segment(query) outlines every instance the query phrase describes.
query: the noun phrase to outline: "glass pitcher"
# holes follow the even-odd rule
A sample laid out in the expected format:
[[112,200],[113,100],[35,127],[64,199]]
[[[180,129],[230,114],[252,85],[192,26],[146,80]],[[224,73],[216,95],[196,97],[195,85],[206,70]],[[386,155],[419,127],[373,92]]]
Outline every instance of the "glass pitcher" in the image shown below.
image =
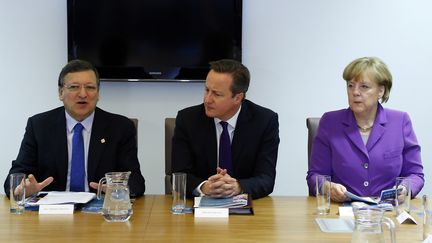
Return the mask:
[[384,217],[384,210],[378,208],[366,207],[362,207],[358,208],[353,208],[355,220],[355,223],[352,238],[352,243],[362,243],[366,242],[371,243],[379,243],[384,242],[384,236],[383,232],[382,225],[386,225],[389,229],[391,237],[391,243],[395,242],[395,227],[393,222],[390,218]]
[[105,196],[102,211],[102,213],[106,221],[111,222],[123,222],[127,221],[131,217],[132,211],[132,207],[129,194],[128,180],[131,172],[110,172],[105,174],[105,177],[101,178],[99,182],[98,189],[97,198],[101,199],[102,184],[106,181]]

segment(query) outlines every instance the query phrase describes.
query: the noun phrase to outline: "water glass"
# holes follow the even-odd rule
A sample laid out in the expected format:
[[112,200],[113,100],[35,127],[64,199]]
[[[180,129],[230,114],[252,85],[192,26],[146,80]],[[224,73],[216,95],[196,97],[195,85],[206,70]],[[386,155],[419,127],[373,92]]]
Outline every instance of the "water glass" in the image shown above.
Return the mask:
[[320,215],[324,215],[329,214],[330,210],[330,203],[331,183],[331,177],[327,175],[317,175],[316,178],[316,189],[317,209],[317,214]]
[[25,208],[25,181],[26,175],[23,173],[12,173],[14,174],[10,174],[9,178],[10,186],[10,212],[16,214],[21,214],[24,212]]
[[423,210],[424,214],[423,227],[423,240],[425,240],[428,236],[432,236],[432,198],[428,197],[427,195],[423,195]]
[[398,189],[396,195],[395,201],[396,213],[398,215],[403,211],[410,212],[411,191],[410,181],[408,178],[402,177],[397,177],[396,179],[395,188],[397,188]]
[[187,174],[185,173],[173,173],[172,176],[172,194],[173,198],[172,207],[172,213],[175,214],[183,214],[186,206],[186,182]]

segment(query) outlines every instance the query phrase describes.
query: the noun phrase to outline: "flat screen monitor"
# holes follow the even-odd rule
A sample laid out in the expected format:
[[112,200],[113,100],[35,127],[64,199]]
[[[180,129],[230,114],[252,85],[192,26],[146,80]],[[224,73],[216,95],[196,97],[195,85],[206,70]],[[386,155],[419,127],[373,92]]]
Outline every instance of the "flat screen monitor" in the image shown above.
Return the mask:
[[204,81],[209,70],[209,62],[216,60],[227,58],[241,61],[242,45],[242,0],[67,0],[68,29],[68,60],[77,59],[87,60],[95,65],[99,72],[102,81]]

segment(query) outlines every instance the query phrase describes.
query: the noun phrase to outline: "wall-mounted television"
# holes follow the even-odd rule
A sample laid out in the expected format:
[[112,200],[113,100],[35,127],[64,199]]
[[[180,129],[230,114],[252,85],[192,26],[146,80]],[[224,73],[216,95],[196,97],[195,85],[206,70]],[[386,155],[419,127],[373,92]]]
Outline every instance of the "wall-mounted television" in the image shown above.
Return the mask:
[[242,47],[242,0],[67,0],[68,34],[68,59],[81,59],[89,61],[95,65],[99,72],[102,81],[204,81],[209,69],[209,62],[224,58],[228,58],[241,61]]

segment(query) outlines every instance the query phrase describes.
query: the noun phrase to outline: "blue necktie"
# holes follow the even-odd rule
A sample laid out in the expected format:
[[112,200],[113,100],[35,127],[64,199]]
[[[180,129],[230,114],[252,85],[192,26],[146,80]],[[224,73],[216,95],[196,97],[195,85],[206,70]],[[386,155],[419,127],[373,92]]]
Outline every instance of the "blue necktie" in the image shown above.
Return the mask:
[[71,161],[70,184],[70,191],[74,191],[78,192],[85,191],[85,185],[84,187],[85,179],[85,173],[84,150],[84,145],[82,133],[83,127],[81,123],[77,123],[74,128],[72,143],[72,156]]
[[223,169],[227,169],[228,174],[232,175],[233,170],[232,167],[232,161],[231,146],[230,137],[228,131],[228,126],[227,128],[228,123],[224,121],[219,122],[222,126],[223,130],[220,137],[219,152],[219,167]]

